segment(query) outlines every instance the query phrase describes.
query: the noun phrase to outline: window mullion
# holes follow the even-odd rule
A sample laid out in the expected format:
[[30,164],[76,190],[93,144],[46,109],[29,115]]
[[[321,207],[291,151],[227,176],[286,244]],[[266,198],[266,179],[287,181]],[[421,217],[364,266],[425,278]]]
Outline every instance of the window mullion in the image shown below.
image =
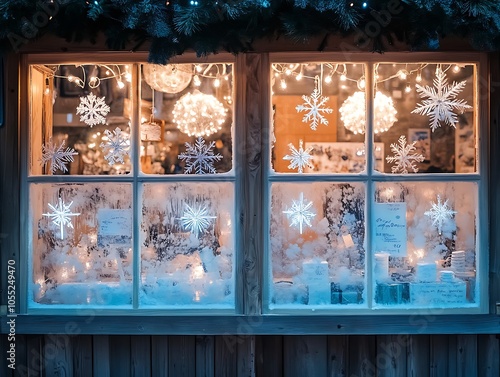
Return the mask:
[[366,274],[365,279],[367,304],[370,309],[372,306],[373,298],[372,257],[372,237],[373,211],[372,204],[374,196],[374,184],[372,179],[373,173],[373,164],[374,160],[373,155],[373,138],[374,106],[374,91],[373,68],[373,63],[369,62],[365,65],[365,70],[364,74],[365,78],[366,115],[365,140],[365,145],[366,167],[367,176],[366,197],[365,201],[366,205],[365,226],[366,231],[365,238],[366,245],[365,252],[365,268]]
[[133,278],[132,282],[133,286],[133,297],[132,302],[134,310],[139,307],[140,266],[140,229],[141,217],[140,190],[138,177],[140,172],[140,111],[141,97],[140,65],[136,63],[133,67],[133,72],[132,83],[133,81],[132,100],[131,139],[131,155],[132,163],[133,185],[132,189],[133,193]]

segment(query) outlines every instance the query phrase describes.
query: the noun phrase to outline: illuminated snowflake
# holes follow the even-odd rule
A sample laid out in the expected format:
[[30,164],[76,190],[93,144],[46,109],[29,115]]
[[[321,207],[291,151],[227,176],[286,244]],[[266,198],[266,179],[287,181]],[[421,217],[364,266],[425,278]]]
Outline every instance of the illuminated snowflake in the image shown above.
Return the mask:
[[454,217],[453,216],[458,212],[452,210],[448,205],[448,199],[442,204],[440,195],[437,195],[437,203],[430,202],[432,206],[430,210],[425,212],[425,215],[430,217],[433,220],[432,225],[437,227],[439,235],[443,234],[442,233],[443,224]]
[[106,120],[105,116],[110,112],[110,108],[105,102],[105,97],[96,97],[92,92],[88,96],[84,97],[80,97],[80,104],[78,105],[76,115],[80,114],[80,121],[81,121],[92,127],[98,124],[105,124]]
[[288,169],[294,169],[298,168],[298,173],[303,173],[303,167],[307,166],[312,169],[314,167],[310,161],[312,157],[310,153],[314,148],[310,147],[305,150],[303,148],[303,141],[299,139],[299,147],[298,151],[292,143],[288,144],[292,155],[285,155],[282,159],[291,161],[290,162]]
[[47,216],[51,219],[53,224],[60,227],[60,238],[63,239],[64,237],[64,226],[69,226],[67,227],[73,228],[71,221],[71,217],[78,216],[81,214],[79,213],[71,213],[70,208],[73,203],[73,201],[66,205],[60,197],[58,200],[58,204],[54,205],[50,203],[48,205],[52,212],[50,213],[44,213],[43,216]]
[[58,146],[50,140],[46,145],[42,145],[42,156],[40,162],[42,166],[50,162],[50,171],[54,174],[57,170],[61,170],[63,173],[68,171],[66,164],[74,161],[73,156],[79,154],[73,149],[68,147],[64,150],[65,141],[63,140],[61,144]]
[[213,166],[213,162],[219,161],[224,157],[220,154],[214,155],[212,148],[216,145],[213,140],[209,145],[205,145],[205,141],[202,137],[198,137],[194,145],[187,143],[185,143],[187,149],[186,152],[179,154],[178,157],[181,160],[186,160],[186,164],[184,173],[187,174],[191,173],[200,174],[210,173],[215,174],[216,170]]
[[187,204],[185,204],[186,210],[180,219],[183,227],[193,233],[198,237],[200,234],[205,232],[210,225],[211,221],[217,218],[216,216],[209,216],[207,207],[197,206],[199,207],[191,207]]
[[396,163],[396,165],[391,168],[392,173],[397,173],[408,174],[408,169],[412,169],[415,174],[419,170],[415,164],[415,162],[420,162],[424,161],[424,156],[420,154],[414,154],[410,153],[416,150],[415,146],[416,142],[415,140],[412,144],[407,144],[406,137],[402,135],[398,140],[398,144],[394,143],[390,144],[391,150],[394,154],[394,156],[387,156],[386,159],[388,163]]
[[113,132],[106,130],[104,132],[108,140],[106,143],[101,143],[100,145],[106,155],[104,157],[111,166],[117,162],[124,163],[124,156],[128,155],[130,147],[130,143],[129,138],[127,134],[123,133],[118,126]]
[[293,203],[290,209],[282,212],[286,214],[288,219],[291,219],[290,226],[298,225],[299,227],[300,234],[302,234],[303,224],[305,224],[311,228],[311,224],[310,220],[315,216],[315,212],[309,211],[313,204],[310,200],[307,204],[304,199],[304,195],[301,191],[300,195],[299,200],[293,200]]
[[463,100],[456,99],[457,95],[462,91],[466,84],[466,80],[458,83],[454,82],[449,86],[445,72],[438,66],[436,70],[436,76],[433,81],[434,87],[424,86],[416,84],[417,91],[421,98],[426,98],[411,112],[423,115],[428,115],[430,118],[430,127],[433,132],[442,125],[442,121],[450,126],[455,127],[458,120],[457,116],[454,110],[458,110],[461,114],[467,109],[473,108]]
[[330,99],[327,97],[321,96],[319,91],[316,87],[310,96],[303,95],[302,98],[306,103],[296,106],[296,111],[299,112],[306,111],[302,120],[305,123],[310,122],[310,126],[312,130],[316,130],[318,125],[321,124],[328,125],[328,121],[323,114],[330,114],[334,111],[328,107],[324,107],[326,102]]

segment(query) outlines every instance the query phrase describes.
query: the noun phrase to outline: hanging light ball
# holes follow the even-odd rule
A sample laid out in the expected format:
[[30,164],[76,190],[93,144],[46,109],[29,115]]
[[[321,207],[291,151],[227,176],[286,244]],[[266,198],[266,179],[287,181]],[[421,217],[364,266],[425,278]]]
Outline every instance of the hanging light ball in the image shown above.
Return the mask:
[[226,110],[221,102],[220,102],[212,95],[204,94],[197,90],[192,93],[189,93],[181,97],[175,104],[172,112],[173,116],[173,122],[177,124],[178,129],[189,136],[208,136],[220,130],[226,118]]
[[[342,105],[339,110],[344,127],[355,134],[364,134],[366,127],[366,111],[365,92],[359,91],[347,98]],[[397,112],[394,106],[392,99],[388,96],[380,92],[377,92],[374,100],[374,133],[377,134],[385,132],[390,129],[397,120],[396,116]]]
[[152,122],[148,122],[146,123],[142,123],[140,127],[140,133],[141,141],[160,141],[161,139],[161,127],[159,124]]
[[148,85],[150,85],[154,90],[166,93],[179,93],[187,87],[191,81],[192,75],[192,64],[171,64],[167,65],[149,64],[143,64],[143,70],[144,78]]

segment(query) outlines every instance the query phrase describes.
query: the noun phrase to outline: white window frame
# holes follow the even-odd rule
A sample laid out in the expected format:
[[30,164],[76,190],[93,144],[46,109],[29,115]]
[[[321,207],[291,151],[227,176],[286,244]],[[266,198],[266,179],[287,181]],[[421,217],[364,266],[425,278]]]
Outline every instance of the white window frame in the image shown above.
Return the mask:
[[[373,145],[373,99],[374,91],[373,68],[376,63],[437,63],[450,64],[454,63],[475,64],[475,83],[474,92],[475,104],[476,147],[480,149],[477,158],[477,172],[464,174],[450,173],[437,173],[429,174],[419,173],[403,175],[399,174],[374,174],[373,163],[373,148],[367,148],[365,172],[357,174],[312,174],[274,173],[271,164],[272,145],[263,146],[264,208],[264,233],[267,237],[264,241],[263,284],[263,310],[264,314],[309,315],[359,315],[420,314],[424,311],[434,314],[481,314],[488,313],[489,306],[488,285],[489,236],[488,215],[488,150],[489,112],[488,64],[486,55],[482,53],[445,53],[441,52],[423,53],[387,53],[383,54],[351,53],[270,53],[267,71],[269,86],[266,90],[265,115],[268,120],[264,133],[268,140],[272,140],[272,110],[271,79],[273,63],[292,63],[324,62],[364,64],[366,92],[371,91],[372,95],[366,95],[367,123],[367,130],[365,134],[365,145]],[[428,182],[436,181],[445,182],[474,182],[478,184],[478,194],[476,232],[476,273],[477,285],[476,296],[480,304],[476,307],[452,308],[402,308],[397,305],[384,307],[374,307],[374,288],[372,252],[372,236],[373,230],[370,226],[373,222],[374,185],[378,182],[392,182],[390,181],[411,182],[417,181]],[[357,308],[333,307],[328,305],[323,309],[305,307],[297,309],[270,308],[271,301],[272,271],[270,239],[270,225],[271,185],[276,182],[302,183],[307,182],[361,182],[366,184],[365,209],[365,242],[366,246],[365,263],[365,293],[366,301]]]

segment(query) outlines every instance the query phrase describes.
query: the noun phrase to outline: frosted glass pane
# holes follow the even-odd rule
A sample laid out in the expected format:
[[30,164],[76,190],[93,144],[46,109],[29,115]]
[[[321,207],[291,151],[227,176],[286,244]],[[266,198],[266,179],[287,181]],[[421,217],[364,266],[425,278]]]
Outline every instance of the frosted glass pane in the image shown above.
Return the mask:
[[171,306],[177,308],[195,308],[199,307],[234,308],[234,184],[229,182],[224,183],[150,183],[144,184],[142,196],[141,283],[140,300],[141,306]]
[[[377,95],[386,96],[387,101],[391,101],[396,114],[397,121],[388,128],[374,134],[374,141],[380,143],[384,148],[383,164],[375,167],[379,171],[387,173],[410,174],[417,173],[472,173],[477,171],[476,120],[477,107],[474,91],[476,83],[475,78],[475,66],[468,64],[445,64],[409,63],[407,64],[380,64],[375,66],[376,87]],[[387,123],[387,103],[378,101],[375,97],[374,106],[374,124]]]
[[373,258],[375,289],[374,295],[376,304],[380,306],[401,305],[423,307],[458,307],[477,306],[476,287],[477,234],[476,227],[478,192],[476,183],[468,182],[418,182],[396,183],[376,183],[376,201],[374,209],[374,254]]
[[[205,174],[228,173],[232,168],[232,134],[234,98],[233,93],[233,65],[224,63],[210,63],[208,64],[171,64],[165,65],[143,64],[141,68],[141,100],[140,150],[141,172],[148,174]],[[196,156],[203,155],[203,164]]]
[[272,96],[273,138],[271,160],[274,171],[278,173],[358,173],[365,170],[366,158],[364,143],[364,134],[366,119],[364,64],[347,64],[331,62],[317,62],[291,63],[281,62],[272,64]]
[[30,287],[29,306],[37,307],[47,304],[87,305],[128,306],[132,303],[132,215],[131,203],[132,193],[130,184],[103,183],[93,184],[30,184],[32,227],[32,281]]
[[272,192],[270,235],[270,257],[272,280],[270,290],[270,307],[299,307],[332,306],[336,307],[357,306],[364,302],[365,234],[365,185],[358,183],[327,183],[273,183]]
[[131,115],[132,65],[92,63],[80,65],[38,65],[30,67],[30,154],[29,159],[31,175],[108,175],[127,174],[131,171],[130,148],[131,131],[130,122]]

